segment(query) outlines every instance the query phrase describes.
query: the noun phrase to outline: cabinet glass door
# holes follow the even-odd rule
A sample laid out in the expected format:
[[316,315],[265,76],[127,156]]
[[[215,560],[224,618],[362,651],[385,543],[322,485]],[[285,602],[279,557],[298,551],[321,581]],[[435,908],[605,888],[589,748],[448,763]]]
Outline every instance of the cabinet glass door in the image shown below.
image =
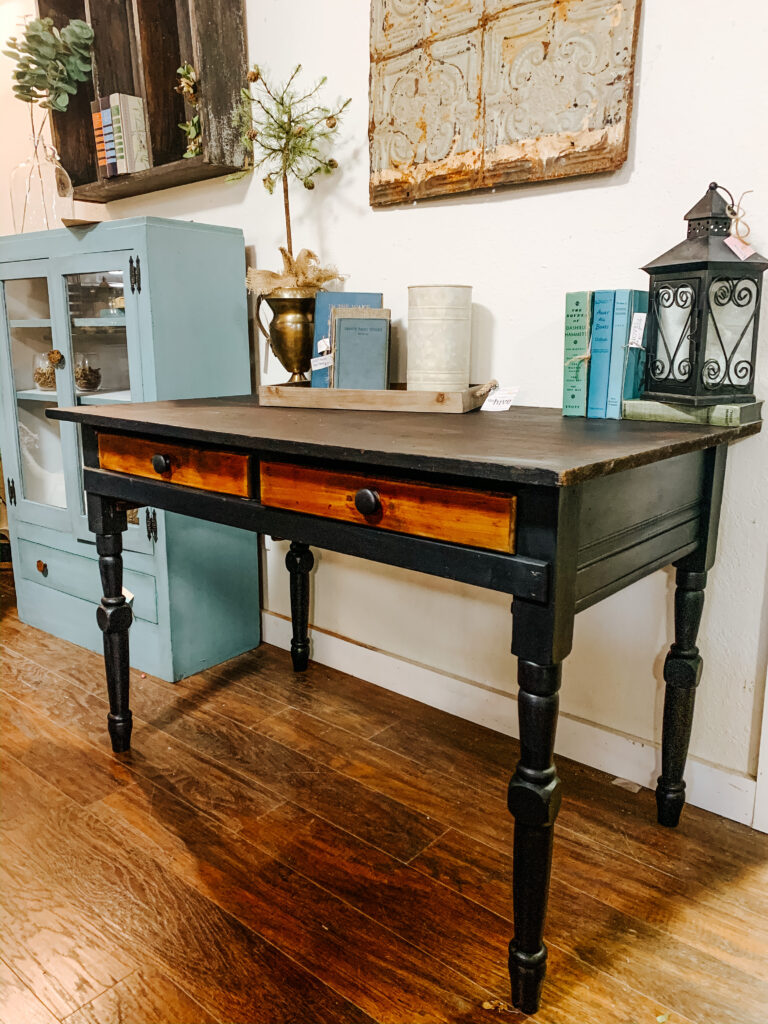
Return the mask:
[[[139,334],[136,286],[131,287],[131,266],[134,256],[127,252],[115,252],[68,261],[62,267],[62,279],[72,357],[72,372],[75,402],[80,405],[101,405],[140,401],[142,396]],[[124,537],[124,548],[136,551],[151,551],[153,543],[146,524],[146,512],[138,510],[129,516],[129,528]],[[82,462],[78,437],[78,500],[75,512],[75,529],[79,539],[93,541],[93,535],[88,531],[82,482]]]
[[66,470],[69,446],[62,434],[60,422],[46,418],[46,410],[59,404],[72,404],[72,390],[68,375],[69,355],[66,338],[60,337],[55,328],[45,260],[4,266],[0,302],[5,339],[3,358],[3,375],[6,394],[7,437],[16,439],[16,450],[6,454],[6,476],[11,465],[18,514],[24,521],[57,529],[69,529]]

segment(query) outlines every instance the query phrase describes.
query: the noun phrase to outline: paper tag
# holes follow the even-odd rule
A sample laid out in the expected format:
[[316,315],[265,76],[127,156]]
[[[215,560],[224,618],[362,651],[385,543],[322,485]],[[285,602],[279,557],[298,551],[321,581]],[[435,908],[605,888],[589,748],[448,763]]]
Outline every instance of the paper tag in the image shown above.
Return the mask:
[[632,322],[629,336],[628,345],[630,347],[642,348],[647,314],[642,312],[638,312],[633,314]]
[[725,245],[741,260],[745,260],[755,253],[756,250],[750,245],[733,235],[730,235],[723,239]]
[[319,354],[322,355],[329,353],[331,349],[330,339],[327,337],[319,339],[317,346]]
[[313,371],[331,367],[334,361],[332,353],[312,358],[311,363],[311,370]]
[[481,407],[481,411],[506,411],[512,406],[520,388],[505,388],[497,387],[492,390],[486,398]]
[[612,780],[612,784],[631,793],[638,793],[642,787],[632,781],[618,777]]
[[134,594],[124,587],[122,587],[122,595],[125,599],[127,604],[131,607],[134,600]]

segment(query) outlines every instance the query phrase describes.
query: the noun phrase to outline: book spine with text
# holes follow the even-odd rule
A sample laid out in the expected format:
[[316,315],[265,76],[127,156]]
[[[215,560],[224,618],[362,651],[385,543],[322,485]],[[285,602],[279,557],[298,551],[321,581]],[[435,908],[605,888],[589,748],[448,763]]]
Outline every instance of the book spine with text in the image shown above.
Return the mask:
[[587,395],[587,417],[592,418],[604,418],[606,413],[611,349],[614,302],[614,290],[601,290],[594,293],[593,315],[590,348],[590,356],[589,379]]
[[117,163],[110,100],[109,96],[99,97],[99,101],[107,165],[107,176],[112,177],[117,175]]
[[119,102],[120,98],[120,94],[111,94],[109,98],[114,139],[117,170],[118,174],[126,173],[128,169],[127,165],[122,116]]
[[591,321],[592,293],[588,291],[566,293],[563,389],[563,416],[586,416],[589,357],[589,345]]
[[101,177],[108,177],[106,152],[100,104],[98,100],[91,101],[91,111],[97,159],[98,171]]
[[632,291],[628,289],[620,289],[615,292],[608,382],[605,411],[605,418],[621,419],[621,407],[624,384],[627,367],[628,344],[631,321],[631,309]]

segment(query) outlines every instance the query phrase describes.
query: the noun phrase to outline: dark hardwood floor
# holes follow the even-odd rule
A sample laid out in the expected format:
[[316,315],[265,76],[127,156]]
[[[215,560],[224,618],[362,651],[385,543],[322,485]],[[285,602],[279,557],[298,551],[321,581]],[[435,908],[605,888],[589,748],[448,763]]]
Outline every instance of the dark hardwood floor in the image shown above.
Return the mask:
[[[507,1006],[506,946],[511,933],[511,821],[505,808],[506,785],[518,750],[513,740],[314,663],[304,677],[292,674],[288,653],[266,646],[174,686],[133,672],[134,751],[116,758],[109,750],[101,657],[18,623],[10,572],[2,572],[0,698],[1,831],[0,890],[0,1024],[335,1024],[517,1021],[524,1017]],[[678,831],[657,827],[652,793],[629,794],[599,772],[560,759],[565,795],[558,825],[547,933],[550,968],[537,1023],[566,1024],[765,1024],[768,1019],[768,837],[688,806]]]

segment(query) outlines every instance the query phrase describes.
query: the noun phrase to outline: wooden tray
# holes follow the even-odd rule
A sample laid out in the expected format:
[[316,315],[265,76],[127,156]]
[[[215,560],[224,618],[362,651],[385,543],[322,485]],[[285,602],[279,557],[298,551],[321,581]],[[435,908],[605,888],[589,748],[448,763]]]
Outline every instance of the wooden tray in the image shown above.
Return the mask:
[[460,392],[420,391],[410,391],[403,389],[379,390],[365,390],[300,387],[280,385],[265,385],[258,388],[260,405],[297,408],[338,409],[369,411],[387,411],[461,413],[472,411],[482,405],[490,390],[490,385],[475,385]]

